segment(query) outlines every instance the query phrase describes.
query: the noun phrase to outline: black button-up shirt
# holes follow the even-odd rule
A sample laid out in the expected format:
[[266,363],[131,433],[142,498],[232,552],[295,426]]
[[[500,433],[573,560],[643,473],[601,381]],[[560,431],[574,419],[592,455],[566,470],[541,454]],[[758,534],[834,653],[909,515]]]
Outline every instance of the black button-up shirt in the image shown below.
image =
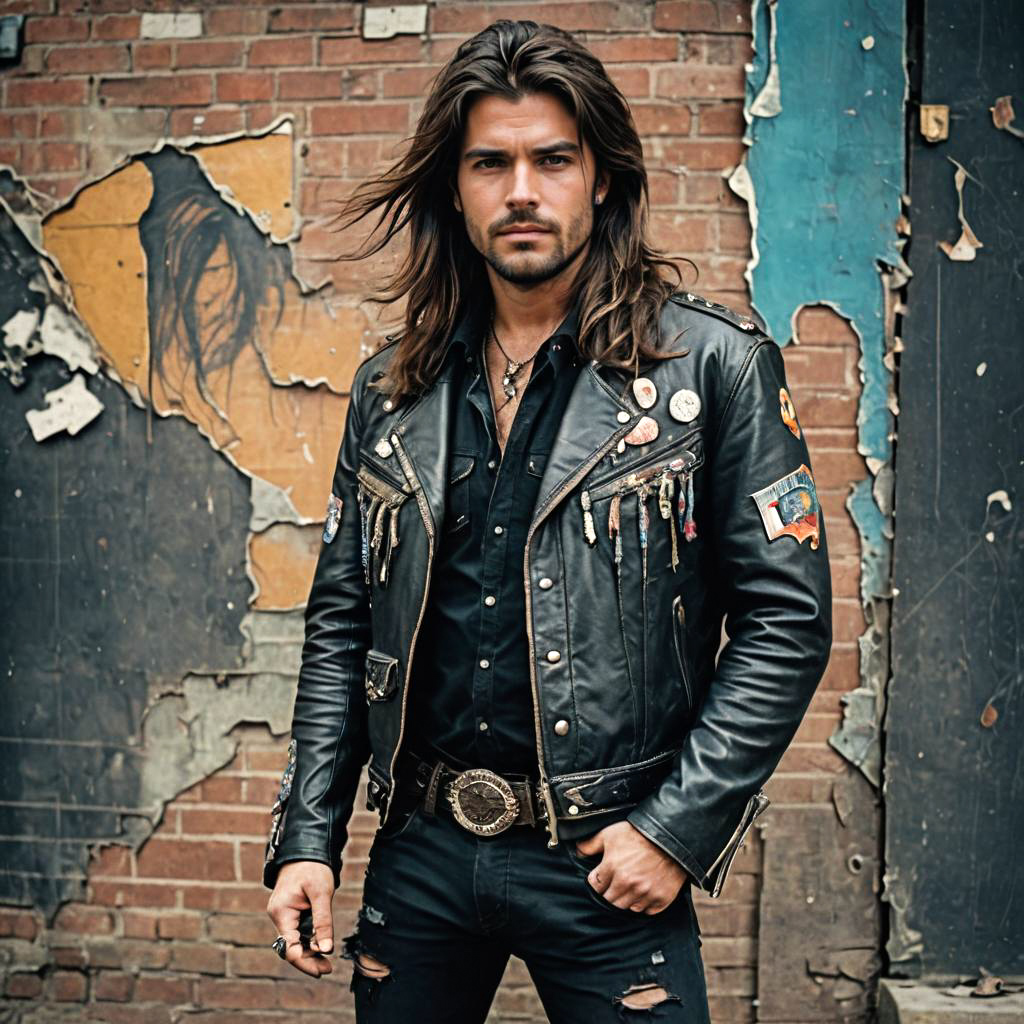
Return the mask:
[[[526,627],[523,564],[526,538],[547,457],[582,363],[577,349],[578,315],[573,309],[553,335],[540,346],[530,368],[521,372],[516,383],[523,392],[503,453],[498,444],[482,349],[489,332],[489,307],[465,315],[454,333],[446,358],[453,361],[450,454],[445,519],[438,540],[427,607],[419,635],[409,691],[408,725],[410,748],[425,756],[441,756],[455,768],[481,767],[498,772],[537,775],[537,746]],[[499,389],[494,398],[499,406],[506,398]]]

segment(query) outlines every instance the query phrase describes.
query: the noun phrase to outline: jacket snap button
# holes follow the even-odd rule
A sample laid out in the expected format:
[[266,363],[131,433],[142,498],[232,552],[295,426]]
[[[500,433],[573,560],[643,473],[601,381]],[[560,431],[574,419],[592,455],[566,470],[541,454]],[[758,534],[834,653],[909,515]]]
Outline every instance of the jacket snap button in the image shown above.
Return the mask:
[[627,423],[630,419],[630,414],[624,410],[620,410],[617,414],[617,419],[619,423]]
[[568,809],[569,815],[579,815],[579,808],[575,805],[571,805]]
[[391,399],[387,399],[382,403],[384,411],[389,412],[393,410],[394,404]]
[[563,719],[556,722],[554,726],[554,732],[560,736],[564,736],[568,734],[569,730],[569,725],[568,721]]
[[553,580],[548,577],[542,577],[539,581],[539,587],[545,590],[550,589],[553,585]]
[[555,650],[549,650],[546,655],[547,661],[551,663],[555,663],[559,661],[561,656],[559,651]]

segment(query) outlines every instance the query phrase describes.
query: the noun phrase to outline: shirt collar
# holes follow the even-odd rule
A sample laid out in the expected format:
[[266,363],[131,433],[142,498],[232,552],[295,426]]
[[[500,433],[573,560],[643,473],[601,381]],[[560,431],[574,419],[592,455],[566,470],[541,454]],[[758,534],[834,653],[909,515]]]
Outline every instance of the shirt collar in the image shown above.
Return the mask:
[[[580,311],[578,302],[572,305],[560,325],[537,351],[545,353],[555,372],[559,373],[581,358],[578,348],[578,335]],[[478,352],[488,330],[490,317],[490,303],[476,303],[464,310],[458,321],[451,337],[450,350],[458,350],[460,354],[470,354]]]

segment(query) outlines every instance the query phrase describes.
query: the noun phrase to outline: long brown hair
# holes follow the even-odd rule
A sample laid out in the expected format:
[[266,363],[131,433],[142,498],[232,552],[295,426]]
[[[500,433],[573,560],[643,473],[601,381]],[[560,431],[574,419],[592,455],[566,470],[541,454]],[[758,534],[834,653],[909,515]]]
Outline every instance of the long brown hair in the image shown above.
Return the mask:
[[454,327],[465,303],[490,292],[484,262],[468,238],[462,214],[455,209],[452,199],[465,120],[472,101],[487,94],[515,100],[527,94],[550,93],[560,98],[576,118],[579,129],[611,183],[603,204],[595,207],[590,247],[574,283],[573,301],[580,302],[579,349],[586,358],[635,372],[640,360],[659,360],[681,354],[657,350],[659,309],[681,281],[677,266],[647,242],[648,186],[640,140],[626,101],[597,58],[564,30],[530,21],[499,20],[463,43],[436,78],[406,154],[379,177],[361,184],[345,202],[337,218],[343,230],[376,212],[376,221],[365,244],[344,259],[360,259],[381,251],[402,229],[409,229],[409,247],[402,264],[373,300],[387,305],[406,297],[404,326],[394,339],[396,348],[385,375],[375,384],[396,400],[425,390],[439,368],[441,344]]

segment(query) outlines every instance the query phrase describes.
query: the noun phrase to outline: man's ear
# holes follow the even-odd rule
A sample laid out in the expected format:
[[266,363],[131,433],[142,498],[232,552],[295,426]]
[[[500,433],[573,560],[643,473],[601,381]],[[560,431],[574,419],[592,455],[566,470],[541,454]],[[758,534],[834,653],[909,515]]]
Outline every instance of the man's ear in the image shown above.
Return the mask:
[[595,203],[600,204],[606,199],[610,188],[610,177],[607,172],[602,170],[598,174],[594,193],[595,199]]
[[453,185],[452,190],[453,204],[458,212],[463,213],[463,209],[457,187]]

